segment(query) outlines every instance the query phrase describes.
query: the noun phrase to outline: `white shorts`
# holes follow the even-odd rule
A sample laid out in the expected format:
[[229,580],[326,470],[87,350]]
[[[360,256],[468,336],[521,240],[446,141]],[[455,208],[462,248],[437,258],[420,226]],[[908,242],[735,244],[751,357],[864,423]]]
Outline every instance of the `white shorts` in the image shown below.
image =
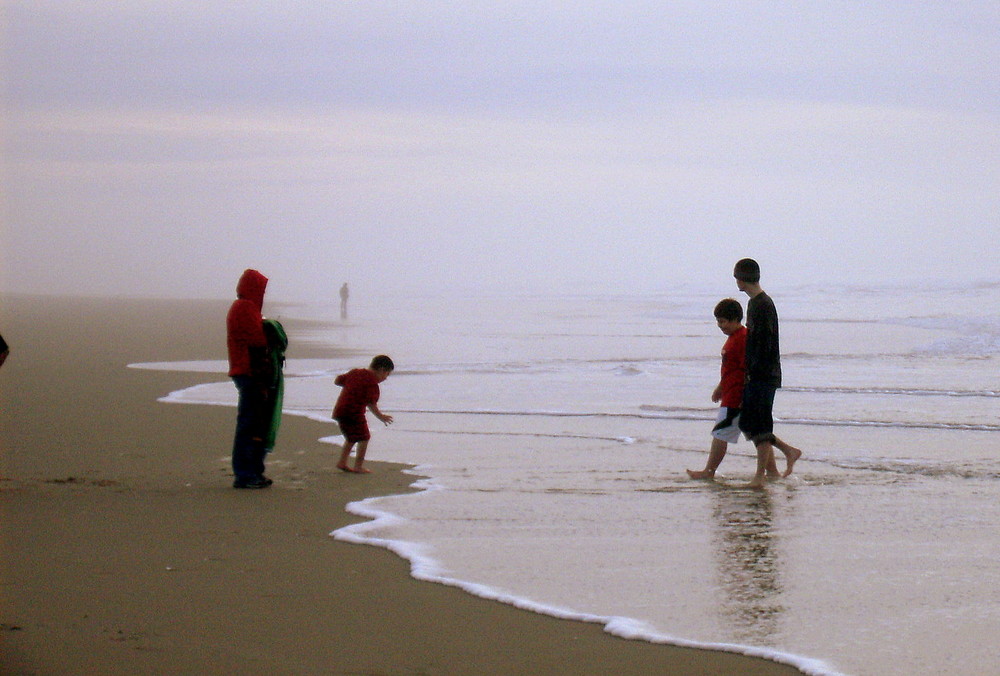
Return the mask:
[[712,431],[712,436],[717,439],[730,443],[737,443],[740,437],[739,418],[739,413],[727,424],[724,424],[730,411],[727,407],[720,407],[717,415],[716,424]]

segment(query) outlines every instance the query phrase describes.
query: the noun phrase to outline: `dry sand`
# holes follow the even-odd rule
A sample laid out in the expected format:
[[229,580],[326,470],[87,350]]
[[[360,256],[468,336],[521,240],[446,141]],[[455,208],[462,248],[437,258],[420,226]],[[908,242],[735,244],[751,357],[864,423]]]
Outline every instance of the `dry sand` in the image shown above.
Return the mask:
[[[376,473],[364,477],[336,472],[333,448],[316,440],[334,429],[314,421],[286,418],[269,471],[276,485],[263,491],[232,490],[227,462],[235,416],[232,408],[157,403],[158,397],[213,376],[128,369],[133,362],[224,358],[224,315],[230,302],[6,297],[0,303],[0,329],[13,351],[0,373],[0,674],[792,674],[790,667],[734,654],[656,645],[612,637],[595,625],[546,617],[409,577],[407,562],[385,550],[336,542],[329,531],[359,520],[345,512],[346,503],[374,495],[405,492],[414,479],[395,465],[372,463]],[[296,344],[296,323],[285,321],[292,342],[289,357],[318,356],[315,348]]]

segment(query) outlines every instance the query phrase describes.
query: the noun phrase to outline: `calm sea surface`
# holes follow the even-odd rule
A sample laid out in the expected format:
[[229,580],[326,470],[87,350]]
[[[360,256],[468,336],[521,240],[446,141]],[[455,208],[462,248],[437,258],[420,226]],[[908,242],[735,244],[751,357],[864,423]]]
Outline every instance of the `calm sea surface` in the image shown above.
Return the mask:
[[[709,397],[717,381],[723,336],[714,325],[712,306],[736,289],[637,297],[409,298],[380,309],[357,307],[349,322],[339,323],[336,307],[282,309],[287,316],[333,320],[334,326],[291,337],[353,349],[363,356],[334,360],[290,360],[287,369],[285,411],[326,418],[336,395],[332,377],[382,351],[393,356],[398,369],[382,387],[381,408],[397,417],[390,429],[370,419],[374,434],[368,457],[415,464],[425,492],[370,500],[351,508],[381,518],[334,534],[343,539],[387,545],[414,561],[414,573],[543,612],[604,622],[614,634],[732,648],[794,662],[810,673],[883,674],[996,674],[1000,656],[1000,319],[1000,284],[944,288],[767,288],[779,311],[785,386],[775,398],[776,434],[805,451],[794,475],[758,492],[740,487],[754,473],[754,452],[746,441],[731,447],[716,483],[690,481],[683,470],[703,467],[715,408]],[[214,382],[171,395],[172,400],[233,405],[236,391],[225,378],[205,377]]]

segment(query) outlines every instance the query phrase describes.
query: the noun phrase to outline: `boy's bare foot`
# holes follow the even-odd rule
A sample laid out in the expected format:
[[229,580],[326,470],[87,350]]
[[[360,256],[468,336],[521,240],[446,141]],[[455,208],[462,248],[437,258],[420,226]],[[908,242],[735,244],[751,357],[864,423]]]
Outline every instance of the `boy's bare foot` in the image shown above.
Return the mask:
[[774,469],[768,469],[765,476],[769,479],[776,479],[784,477],[776,468]]
[[371,470],[368,469],[364,467],[355,467],[354,469],[349,471],[355,472],[353,473],[366,474],[371,473]]
[[339,470],[346,472],[352,472],[353,470],[345,464],[341,463],[336,466]]
[[763,489],[767,486],[764,478],[755,476],[746,486],[746,488],[755,489]]
[[705,479],[713,479],[716,472],[709,470],[690,470],[686,470],[686,471],[690,478],[698,480]]
[[789,476],[792,473],[795,462],[801,457],[802,453],[800,449],[794,447],[790,447],[786,454],[787,463],[785,472],[781,475],[785,477]]

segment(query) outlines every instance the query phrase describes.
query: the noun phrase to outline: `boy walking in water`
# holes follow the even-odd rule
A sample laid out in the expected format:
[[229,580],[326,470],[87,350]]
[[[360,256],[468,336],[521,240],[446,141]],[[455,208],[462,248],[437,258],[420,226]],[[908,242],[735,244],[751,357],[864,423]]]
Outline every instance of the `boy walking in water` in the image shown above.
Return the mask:
[[801,451],[783,442],[774,435],[772,410],[775,393],[781,385],[780,355],[777,312],[773,302],[760,286],[760,266],[754,259],[744,258],[737,262],[733,270],[738,289],[748,294],[746,354],[746,377],[739,426],[747,438],[755,445],[757,452],[757,470],[748,487],[763,488],[770,464],[774,463],[773,450],[776,445],[787,458],[786,470],[781,476],[790,476],[795,463],[801,456]]
[[[726,454],[729,443],[737,443],[740,435],[739,421],[746,373],[745,352],[747,329],[742,325],[743,309],[739,302],[731,298],[720,300],[713,310],[718,327],[728,337],[722,349],[721,377],[719,383],[712,392],[711,400],[720,404],[716,422],[712,430],[712,441],[704,470],[686,470],[691,479],[712,479]],[[768,469],[768,473],[778,474],[772,457]]]
[[[392,423],[394,417],[381,413],[377,404],[380,394],[379,384],[387,379],[394,369],[393,361],[387,355],[379,355],[374,358],[367,369],[356,368],[340,375],[335,380],[335,384],[343,388],[335,405],[332,416],[339,424],[344,440],[342,451],[337,467],[345,472],[370,473],[363,465],[370,436],[366,418],[366,409],[371,411],[385,426]],[[350,468],[347,462],[355,443],[357,447],[354,467]]]

